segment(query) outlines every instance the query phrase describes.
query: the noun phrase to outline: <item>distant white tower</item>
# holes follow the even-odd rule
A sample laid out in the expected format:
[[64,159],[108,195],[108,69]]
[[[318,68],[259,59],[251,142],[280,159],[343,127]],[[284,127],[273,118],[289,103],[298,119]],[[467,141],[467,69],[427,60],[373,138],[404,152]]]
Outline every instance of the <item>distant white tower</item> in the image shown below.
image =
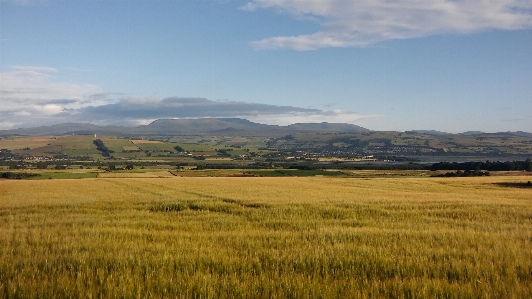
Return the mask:
[[94,138],[97,138],[97,134],[94,134]]

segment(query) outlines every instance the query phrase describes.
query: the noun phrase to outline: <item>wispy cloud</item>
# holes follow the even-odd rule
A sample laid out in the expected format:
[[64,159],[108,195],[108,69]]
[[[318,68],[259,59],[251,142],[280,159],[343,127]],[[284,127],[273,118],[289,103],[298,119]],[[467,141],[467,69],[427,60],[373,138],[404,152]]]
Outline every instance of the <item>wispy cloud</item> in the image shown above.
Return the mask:
[[34,72],[41,73],[56,73],[59,71],[55,68],[44,66],[13,66],[12,68],[18,71]]
[[296,0],[253,0],[240,8],[249,11],[255,11],[261,9],[271,9],[282,12],[286,12],[298,19],[304,18],[313,20],[322,26],[322,30],[314,33],[296,36],[281,36],[265,38],[251,43],[254,48],[261,50],[269,49],[290,48],[296,50],[312,50],[328,47],[357,47],[366,46],[388,40],[415,38],[444,33],[469,33],[483,30],[494,29],[512,30],[532,27],[532,2],[523,0],[412,0],[359,0],[355,1],[337,0],[322,0],[318,1]]
[[84,97],[99,91],[97,86],[89,84],[78,84],[66,82],[57,82],[55,76],[59,71],[55,68],[44,66],[13,66],[13,71],[0,73],[0,98],[1,102],[0,111],[0,117],[3,127],[8,125],[15,126],[26,122],[28,117],[36,120],[42,117],[51,117],[60,113],[66,108],[78,108],[84,106],[88,103],[97,103]]
[[524,120],[525,119],[519,118],[507,118],[505,119],[501,119],[501,121],[506,122],[520,122]]
[[14,4],[17,5],[23,6],[38,5],[44,4],[48,2],[50,0],[1,0],[4,1],[9,2]]
[[324,122],[333,123],[341,123],[360,124],[366,121],[378,120],[380,116],[375,114],[371,115],[364,115],[352,112],[337,110],[326,110],[324,111],[320,110],[313,112],[300,112],[275,115],[257,115],[248,117],[249,120],[260,123],[276,125],[288,125],[298,123],[320,123]]
[[98,86],[87,84],[77,84],[65,82],[56,82],[53,74],[59,72],[55,68],[39,66],[14,66],[15,71],[0,73],[0,96],[4,104],[15,105],[21,102],[33,102],[37,104],[44,100],[71,98],[78,98],[86,94],[98,91]]
[[81,73],[92,72],[95,70],[91,69],[85,69],[73,67],[64,67],[63,70],[77,73]]

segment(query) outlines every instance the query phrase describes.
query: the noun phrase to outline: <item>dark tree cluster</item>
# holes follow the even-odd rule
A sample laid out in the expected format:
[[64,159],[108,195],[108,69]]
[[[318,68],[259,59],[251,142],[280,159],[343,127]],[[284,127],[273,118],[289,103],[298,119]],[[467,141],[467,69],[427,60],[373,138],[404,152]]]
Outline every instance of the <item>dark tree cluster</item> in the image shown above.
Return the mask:
[[433,164],[429,169],[433,171],[438,170],[475,170],[498,171],[532,171],[532,163],[530,159],[526,159],[525,161],[514,161],[500,162],[498,161],[494,162],[490,161],[482,162],[466,162],[462,163],[452,162],[442,162]]
[[433,175],[433,177],[469,177],[486,176],[490,176],[490,173],[486,171],[487,172],[483,172],[479,170],[472,171],[468,170],[463,171],[459,170],[455,172],[448,172],[444,174],[437,175]]
[[174,146],[174,149],[178,152],[183,153],[181,152],[185,152],[185,150],[180,146]]
[[3,165],[8,166],[9,169],[24,169],[27,167],[27,163],[26,163],[22,160],[18,161],[5,161],[5,163],[2,163]]
[[[226,149],[218,149],[216,150],[219,156],[227,157],[231,157],[231,154],[227,152],[229,151]],[[228,149],[231,150],[233,149]]]
[[48,163],[43,161],[40,161],[36,163],[35,166],[38,169],[47,169],[48,167]]
[[12,172],[2,172],[4,173],[0,173],[0,178],[5,179],[25,179],[30,177],[39,176],[38,174],[30,173]]
[[261,163],[245,165],[233,164],[223,164],[219,163],[215,164],[210,164],[206,163],[206,164],[198,164],[194,170],[215,169],[260,169],[269,168],[268,165],[270,164],[263,164]]
[[102,140],[98,139],[97,139],[92,142],[96,145],[96,146],[99,151],[101,152],[104,157],[110,157],[113,152],[113,151],[107,148]]

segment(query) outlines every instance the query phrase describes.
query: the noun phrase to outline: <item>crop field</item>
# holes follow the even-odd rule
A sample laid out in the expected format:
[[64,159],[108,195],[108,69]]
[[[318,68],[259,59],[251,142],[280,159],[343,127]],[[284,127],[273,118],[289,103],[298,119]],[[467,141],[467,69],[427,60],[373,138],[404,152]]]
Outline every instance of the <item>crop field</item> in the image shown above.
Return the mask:
[[26,148],[31,148],[42,147],[50,144],[57,140],[53,137],[18,137],[16,138],[8,138],[0,140],[0,148],[5,149],[14,150]]
[[95,178],[99,175],[97,172],[91,172],[87,171],[83,172],[81,171],[77,172],[71,171],[39,171],[41,172],[36,172],[37,176],[29,178],[32,179],[76,179]]
[[127,139],[114,137],[102,136],[103,137],[99,137],[104,143],[106,147],[115,152],[120,152],[125,149],[124,148],[124,147],[128,147],[128,148],[134,145],[131,141]]
[[155,178],[170,177],[174,176],[168,171],[160,170],[158,171],[146,171],[138,172],[140,171],[129,172],[125,171],[121,172],[119,171],[98,173],[98,177],[101,178]]
[[144,151],[163,152],[168,152],[175,153],[176,151],[172,145],[173,144],[159,142],[161,143],[136,143],[136,144],[140,149]]
[[58,145],[46,145],[48,146],[37,147],[39,148],[30,149],[14,150],[11,152],[22,155],[45,156],[49,156],[60,155],[62,154],[62,147]]
[[254,170],[248,171],[245,173],[254,174],[258,176],[271,177],[287,177],[292,176],[296,177],[315,176],[348,176],[346,173],[338,171],[311,170],[298,170],[285,169],[281,170]]
[[103,178],[36,180],[0,180],[0,297],[9,298],[532,298],[532,189],[526,183],[532,176],[493,176],[469,178],[433,178],[413,177],[391,178],[303,177],[233,177]]

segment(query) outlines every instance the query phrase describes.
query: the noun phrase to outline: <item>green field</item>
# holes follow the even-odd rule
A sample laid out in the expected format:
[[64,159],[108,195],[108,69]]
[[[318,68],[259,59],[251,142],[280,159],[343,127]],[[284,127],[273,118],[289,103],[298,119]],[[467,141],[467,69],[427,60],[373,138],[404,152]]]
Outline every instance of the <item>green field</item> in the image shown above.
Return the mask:
[[144,151],[159,152],[169,152],[174,153],[177,151],[174,149],[174,145],[167,143],[147,143],[143,144],[137,144],[137,145],[140,149]]
[[[164,161],[176,163],[198,163],[192,158],[204,157],[211,159],[219,157],[231,157],[238,160],[246,159],[261,162],[273,160],[287,162],[287,157],[331,159],[342,157],[361,157],[378,153],[376,157],[380,159],[388,159],[388,155],[401,159],[405,154],[409,160],[416,156],[422,161],[431,155],[448,155],[450,160],[457,156],[478,156],[480,161],[504,159],[508,156],[520,155],[523,160],[532,153],[532,138],[503,133],[491,134],[487,133],[475,135],[442,135],[438,136],[408,132],[373,132],[355,133],[295,132],[281,137],[266,137],[254,136],[250,137],[234,136],[175,136],[170,138],[150,139],[131,139],[113,136],[77,135],[29,137],[0,137],[0,149],[7,149],[19,159],[31,159],[37,157],[52,158],[65,155],[71,158],[97,161],[110,160],[115,161],[128,160],[152,162],[157,161]],[[110,150],[110,157],[103,156],[94,143],[95,138],[102,140],[106,148]],[[176,150],[177,145],[186,152],[181,153]]]
[[33,177],[30,179],[76,179],[95,178],[99,175],[98,174],[97,172],[74,172],[67,171],[63,172],[38,172],[39,176]]
[[336,171],[312,170],[280,169],[278,170],[258,170],[246,171],[246,173],[254,174],[258,176],[269,177],[298,177],[321,176],[349,176],[347,173]]
[[0,298],[347,298],[532,298],[532,190],[525,183],[531,176],[493,176],[478,178],[331,178],[327,177],[239,178],[104,178],[73,180],[0,180]]

